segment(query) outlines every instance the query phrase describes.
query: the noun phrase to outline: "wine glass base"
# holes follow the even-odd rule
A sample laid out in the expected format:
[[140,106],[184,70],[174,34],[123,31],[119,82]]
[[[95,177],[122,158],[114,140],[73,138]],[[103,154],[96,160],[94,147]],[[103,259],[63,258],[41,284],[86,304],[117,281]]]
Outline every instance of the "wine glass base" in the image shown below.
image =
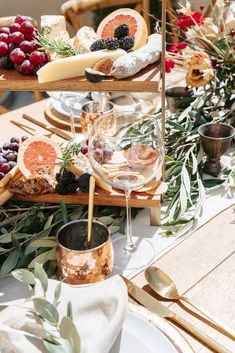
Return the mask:
[[129,252],[124,249],[127,239],[125,235],[114,240],[113,239],[114,255],[114,268],[120,273],[126,270],[137,270],[142,269],[146,267],[153,261],[155,254],[155,249],[152,243],[146,239],[142,239],[138,237],[133,237],[133,242],[136,247],[135,251]]

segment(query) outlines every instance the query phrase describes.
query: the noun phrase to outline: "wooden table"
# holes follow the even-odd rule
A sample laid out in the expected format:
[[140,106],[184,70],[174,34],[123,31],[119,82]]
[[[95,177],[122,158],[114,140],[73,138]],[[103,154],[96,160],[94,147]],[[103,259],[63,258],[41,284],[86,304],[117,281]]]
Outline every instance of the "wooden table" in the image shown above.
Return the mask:
[[[235,215],[232,206],[216,217],[207,224],[200,228],[191,236],[181,242],[159,259],[155,264],[166,272],[175,280],[180,293],[188,296],[197,303],[219,318],[227,324],[235,329],[235,224],[231,224],[235,219]],[[17,120],[35,128],[33,124],[26,122],[22,119],[22,113],[28,114],[43,120],[42,108],[45,104],[44,100],[43,102],[39,102],[0,116],[0,143],[4,142],[14,135],[19,136],[25,135],[23,131],[9,122],[12,120]],[[233,352],[235,352],[235,346],[234,342],[200,320],[194,315],[178,305],[169,302],[164,305],[169,305],[174,311],[181,315],[190,322],[194,324]],[[188,334],[180,330],[194,349],[196,353],[207,353],[211,351]],[[143,288],[144,285],[149,292],[153,294],[147,286],[142,272],[133,278],[134,282]],[[38,126],[37,130],[47,132]],[[61,139],[55,136],[58,141]]]
[[[229,326],[235,330],[235,218],[234,205],[217,216],[209,222],[200,228],[192,235],[184,240],[155,262],[155,265],[167,273],[175,282],[180,293],[190,298],[200,306],[204,308]],[[233,352],[235,352],[235,342],[220,333],[204,322],[191,311],[182,306],[177,303],[162,301],[165,305],[168,305],[171,309],[215,339]],[[199,342],[181,329],[180,330],[192,347],[196,353],[207,353],[212,351]],[[159,299],[149,287],[148,288],[143,272],[132,279],[138,286],[143,287],[154,296]]]

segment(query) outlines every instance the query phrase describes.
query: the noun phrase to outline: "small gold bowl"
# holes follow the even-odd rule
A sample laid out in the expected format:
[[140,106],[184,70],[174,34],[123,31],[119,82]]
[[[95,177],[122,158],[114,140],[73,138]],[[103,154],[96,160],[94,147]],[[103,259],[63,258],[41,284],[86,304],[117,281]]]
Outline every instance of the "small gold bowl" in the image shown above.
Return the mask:
[[92,230],[92,237],[90,246],[87,250],[87,239],[88,219],[83,219],[70,222],[60,228],[56,237],[57,242],[56,255],[60,279],[64,280],[64,282],[71,284],[86,284],[101,281],[107,278],[112,271],[113,265],[113,248],[109,229],[103,224],[97,221],[93,221]]

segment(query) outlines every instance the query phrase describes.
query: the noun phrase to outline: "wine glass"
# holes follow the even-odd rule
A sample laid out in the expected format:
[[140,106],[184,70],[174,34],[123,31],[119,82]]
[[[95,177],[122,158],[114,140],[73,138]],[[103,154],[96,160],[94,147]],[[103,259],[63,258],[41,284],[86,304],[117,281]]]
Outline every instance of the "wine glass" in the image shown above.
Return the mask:
[[74,119],[74,109],[76,108],[76,104],[77,104],[83,100],[87,96],[88,92],[81,92],[67,91],[63,91],[59,92],[55,91],[56,92],[48,92],[49,95],[53,98],[63,103],[68,107],[70,120],[72,138],[71,143],[76,142],[75,117]]
[[132,233],[130,200],[132,191],[141,187],[153,179],[159,173],[162,166],[164,155],[161,130],[159,124],[159,122],[155,116],[133,112],[114,112],[111,114],[105,114],[95,121],[90,133],[89,142],[89,157],[92,168],[97,176],[113,187],[124,190],[126,199],[126,209],[127,215],[126,236],[117,238],[113,243],[114,247],[115,259],[114,266],[120,270],[134,270],[145,267],[151,262],[155,254],[155,250],[152,244],[147,239],[133,238]]

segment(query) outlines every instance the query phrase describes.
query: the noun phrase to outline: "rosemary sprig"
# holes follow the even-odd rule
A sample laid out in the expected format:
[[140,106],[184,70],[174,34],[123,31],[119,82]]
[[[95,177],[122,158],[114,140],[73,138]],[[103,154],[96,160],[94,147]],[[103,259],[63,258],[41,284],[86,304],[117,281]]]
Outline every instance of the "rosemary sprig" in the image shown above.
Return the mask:
[[62,158],[60,162],[58,164],[60,167],[61,172],[63,173],[63,172],[67,167],[71,166],[74,158],[76,156],[80,153],[81,149],[81,148],[80,144],[76,143],[70,143],[65,146],[64,148],[62,145]]
[[62,40],[58,40],[52,39],[42,35],[43,34],[38,34],[35,39],[34,42],[40,46],[40,47],[46,51],[47,51],[58,54],[59,56],[64,57],[75,56],[75,55],[84,53],[84,51],[83,50],[74,48],[69,42]]

